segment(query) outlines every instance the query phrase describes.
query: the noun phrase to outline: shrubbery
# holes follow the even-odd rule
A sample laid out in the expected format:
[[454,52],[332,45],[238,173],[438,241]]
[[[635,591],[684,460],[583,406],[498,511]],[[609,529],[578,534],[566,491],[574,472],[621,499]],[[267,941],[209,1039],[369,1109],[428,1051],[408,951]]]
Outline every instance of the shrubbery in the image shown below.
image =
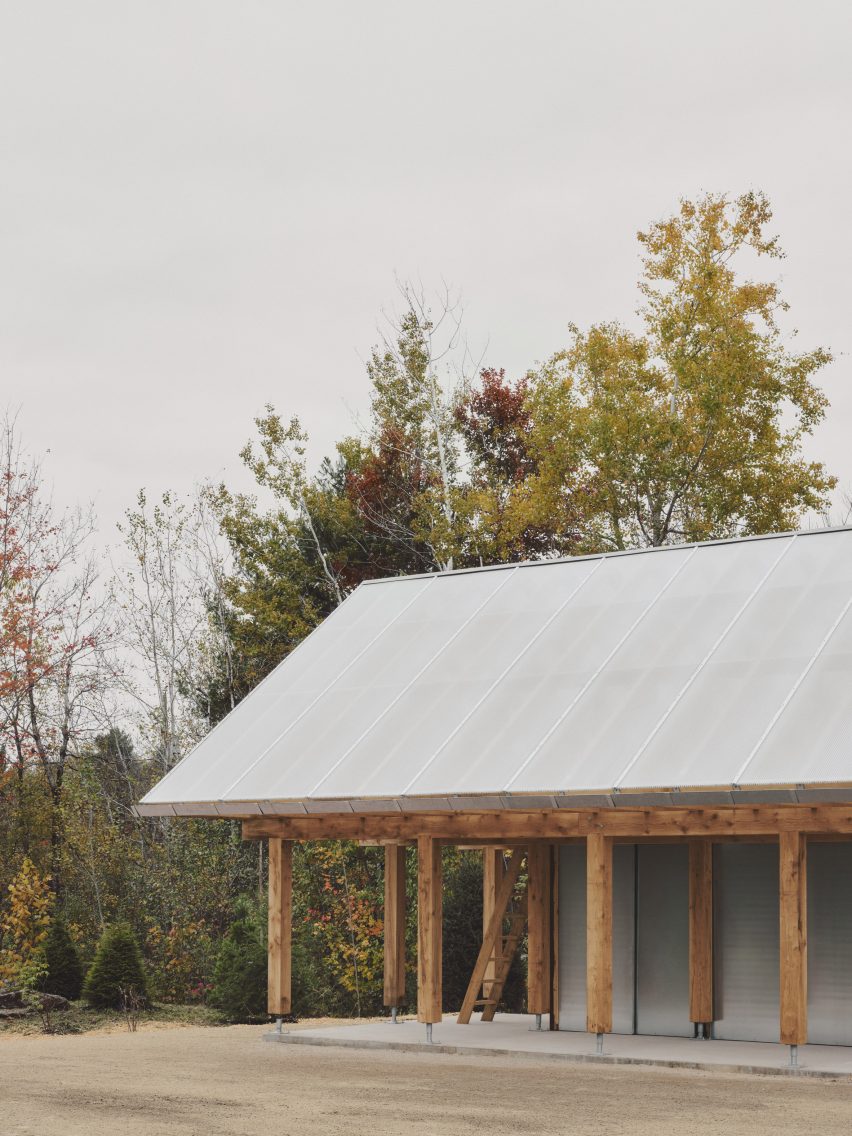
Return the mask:
[[255,1021],[266,1018],[267,998],[267,956],[265,927],[258,913],[246,899],[238,901],[235,909],[236,917],[223,941],[214,971],[211,1002],[230,1021]]
[[51,921],[42,949],[45,968],[45,972],[38,984],[39,991],[59,995],[70,1000],[75,1000],[80,997],[83,981],[82,967],[77,949],[70,936],[64,920],[59,916]]
[[130,927],[125,924],[118,924],[106,929],[100,940],[95,959],[86,977],[82,993],[84,1000],[94,1007],[103,1008],[121,1008],[125,995],[132,993],[135,999],[144,1004],[147,1000],[147,983],[137,942]]

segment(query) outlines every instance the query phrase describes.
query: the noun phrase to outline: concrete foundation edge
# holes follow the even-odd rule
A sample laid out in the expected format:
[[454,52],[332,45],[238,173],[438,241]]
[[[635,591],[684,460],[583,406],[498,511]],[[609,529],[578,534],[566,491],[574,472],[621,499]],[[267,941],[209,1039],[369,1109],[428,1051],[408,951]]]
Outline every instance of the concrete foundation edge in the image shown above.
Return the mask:
[[629,1057],[616,1055],[539,1053],[506,1049],[449,1045],[438,1042],[431,1044],[404,1042],[385,1042],[369,1039],[357,1040],[311,1037],[305,1033],[268,1033],[263,1035],[263,1041],[267,1042],[326,1047],[378,1050],[479,1057],[510,1057],[514,1060],[583,1064],[625,1065],[677,1069],[714,1073],[803,1078],[852,1083],[852,1075],[803,1067],[783,1067],[713,1063],[708,1062]]

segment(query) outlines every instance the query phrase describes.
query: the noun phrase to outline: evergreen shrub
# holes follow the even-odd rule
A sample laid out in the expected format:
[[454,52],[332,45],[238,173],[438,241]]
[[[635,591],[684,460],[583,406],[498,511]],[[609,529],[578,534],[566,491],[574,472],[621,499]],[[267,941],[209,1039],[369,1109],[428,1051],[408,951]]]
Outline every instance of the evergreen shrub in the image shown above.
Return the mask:
[[118,924],[106,929],[101,937],[94,961],[86,976],[82,993],[83,999],[93,1007],[102,1008],[122,1008],[122,990],[128,992],[132,989],[137,999],[143,1004],[147,1002],[147,983],[138,945],[131,929],[127,924]]
[[265,1020],[267,1012],[267,954],[265,930],[259,917],[247,900],[239,900],[235,910],[236,917],[223,941],[215,966],[210,1001],[230,1022],[245,1022]]
[[46,969],[38,984],[38,988],[42,992],[61,996],[71,1001],[80,999],[83,982],[83,970],[77,949],[69,934],[66,923],[58,916],[51,921],[42,949],[43,957]]

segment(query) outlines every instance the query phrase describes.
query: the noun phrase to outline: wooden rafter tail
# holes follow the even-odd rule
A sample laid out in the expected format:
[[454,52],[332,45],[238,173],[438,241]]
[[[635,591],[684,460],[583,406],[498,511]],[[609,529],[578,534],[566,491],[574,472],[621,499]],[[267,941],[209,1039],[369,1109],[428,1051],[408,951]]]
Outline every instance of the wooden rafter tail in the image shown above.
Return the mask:
[[[483,941],[457,1020],[459,1024],[468,1024],[483,985],[492,955],[498,953],[498,969],[500,956],[504,954],[502,948],[503,926],[519,875],[524,854],[523,849],[516,849],[510,857],[506,871],[499,885],[491,918],[484,934]],[[497,975],[491,987],[490,996],[494,995]],[[502,950],[497,952],[498,941]]]

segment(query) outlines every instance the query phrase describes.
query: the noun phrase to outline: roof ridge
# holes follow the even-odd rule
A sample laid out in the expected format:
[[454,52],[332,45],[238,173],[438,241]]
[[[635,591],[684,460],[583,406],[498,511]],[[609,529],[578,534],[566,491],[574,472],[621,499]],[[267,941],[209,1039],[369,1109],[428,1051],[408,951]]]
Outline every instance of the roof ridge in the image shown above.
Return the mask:
[[426,578],[444,578],[502,570],[548,566],[587,561],[688,549],[698,549],[723,545],[742,544],[765,540],[824,535],[852,531],[852,524],[807,529],[791,530],[761,534],[749,534],[703,541],[687,541],[656,546],[650,546],[535,560],[511,561],[454,569],[377,577],[363,581],[360,586]]

